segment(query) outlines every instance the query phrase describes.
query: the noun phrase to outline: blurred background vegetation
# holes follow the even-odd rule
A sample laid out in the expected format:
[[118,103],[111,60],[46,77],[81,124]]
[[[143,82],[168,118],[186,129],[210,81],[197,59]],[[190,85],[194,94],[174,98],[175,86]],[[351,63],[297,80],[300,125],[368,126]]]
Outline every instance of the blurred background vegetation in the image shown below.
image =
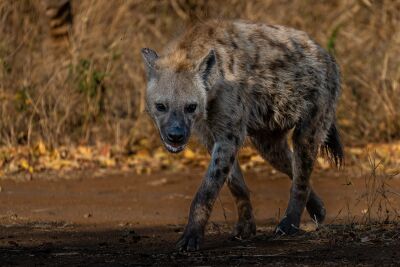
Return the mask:
[[369,142],[389,142],[400,138],[400,21],[400,1],[384,0],[337,0],[333,1],[311,0],[292,1],[282,0],[245,1],[239,0],[166,0],[162,1],[134,0],[101,0],[69,1],[70,5],[61,0],[63,6],[54,12],[51,0],[1,0],[0,5],[0,140],[1,146],[32,145],[40,141],[49,147],[77,145],[93,145],[104,143],[129,149],[138,140],[159,140],[153,126],[144,111],[145,75],[139,49],[147,46],[159,50],[170,40],[190,24],[210,18],[243,19],[290,26],[305,31],[336,56],[342,71],[343,91],[338,110],[338,120],[344,141],[347,146],[365,144]]

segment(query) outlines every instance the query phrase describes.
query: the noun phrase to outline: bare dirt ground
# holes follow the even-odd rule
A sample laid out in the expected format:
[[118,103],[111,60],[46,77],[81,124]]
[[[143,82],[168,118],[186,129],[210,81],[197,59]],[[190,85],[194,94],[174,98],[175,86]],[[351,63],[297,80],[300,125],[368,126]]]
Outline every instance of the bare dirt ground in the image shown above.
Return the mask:
[[[94,170],[65,173],[44,173],[37,175],[30,181],[25,181],[23,176],[0,181],[0,266],[126,266],[173,265],[189,266],[310,265],[322,266],[331,265],[341,266],[350,265],[400,265],[400,224],[395,223],[358,225],[350,223],[365,212],[365,204],[362,199],[365,182],[363,178],[350,177],[343,172],[332,171],[316,172],[313,178],[314,188],[324,199],[328,212],[326,223],[317,230],[315,225],[305,213],[301,233],[293,237],[274,237],[273,230],[278,218],[282,216],[288,197],[289,179],[280,174],[269,172],[263,174],[245,173],[250,188],[258,227],[257,235],[249,241],[234,240],[229,236],[236,217],[233,200],[225,187],[214,207],[202,250],[194,253],[181,253],[176,251],[175,243],[184,228],[191,199],[202,177],[202,170],[179,174],[158,173],[150,175],[138,175],[128,172]],[[392,179],[390,188],[400,189],[400,179]],[[398,198],[394,198],[390,204],[399,206]]]

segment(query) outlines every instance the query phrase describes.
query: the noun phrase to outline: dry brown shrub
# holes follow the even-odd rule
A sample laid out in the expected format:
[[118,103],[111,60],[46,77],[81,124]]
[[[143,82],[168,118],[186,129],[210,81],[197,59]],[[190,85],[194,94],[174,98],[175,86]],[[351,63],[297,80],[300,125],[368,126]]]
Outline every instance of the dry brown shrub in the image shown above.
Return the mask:
[[389,141],[400,136],[399,82],[400,78],[400,1],[345,0],[331,1],[310,0],[306,1],[251,1],[229,0],[218,1],[170,0],[166,1],[124,0],[72,1],[74,21],[70,36],[69,45],[64,42],[55,44],[50,40],[46,18],[41,1],[26,0],[22,1],[0,1],[0,143],[8,145],[32,143],[40,139],[51,145],[78,143],[93,144],[102,141],[119,145],[126,145],[133,137],[154,136],[153,127],[145,117],[143,100],[145,81],[139,49],[147,46],[159,50],[187,25],[209,18],[240,18],[290,26],[304,30],[335,54],[341,67],[343,75],[343,93],[339,107],[339,122],[346,143],[357,143],[371,141]]

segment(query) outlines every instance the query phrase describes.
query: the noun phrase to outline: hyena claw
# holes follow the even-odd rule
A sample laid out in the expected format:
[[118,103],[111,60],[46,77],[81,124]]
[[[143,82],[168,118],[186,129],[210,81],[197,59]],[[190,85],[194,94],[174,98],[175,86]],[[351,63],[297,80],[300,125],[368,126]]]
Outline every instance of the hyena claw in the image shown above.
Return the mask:
[[236,224],[233,231],[233,237],[240,240],[247,239],[256,234],[256,225],[253,218],[252,220],[238,221]]
[[185,230],[181,237],[178,241],[176,245],[177,249],[180,251],[186,251],[188,252],[195,251],[199,250],[203,239],[203,235],[197,231],[193,230],[187,231]]
[[294,220],[287,216],[285,216],[278,225],[275,230],[275,235],[279,236],[284,235],[293,235],[299,232],[300,228],[299,227],[299,220]]

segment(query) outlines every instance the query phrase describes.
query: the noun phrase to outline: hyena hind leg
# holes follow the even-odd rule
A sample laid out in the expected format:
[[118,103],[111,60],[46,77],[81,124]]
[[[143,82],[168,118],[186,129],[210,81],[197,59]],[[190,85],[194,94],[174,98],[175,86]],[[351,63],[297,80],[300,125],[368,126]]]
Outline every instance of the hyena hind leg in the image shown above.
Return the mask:
[[290,235],[298,232],[302,213],[307,203],[311,191],[310,182],[310,178],[321,141],[320,138],[323,134],[324,128],[319,124],[311,120],[307,122],[297,125],[294,131],[293,136],[292,176],[293,176],[289,202],[283,218],[276,228],[276,234],[286,234]]
[[246,239],[256,234],[256,226],[254,218],[253,213],[252,207],[250,199],[250,193],[245,183],[243,175],[241,171],[240,166],[237,160],[236,160],[231,172],[230,176],[227,180],[227,184],[230,191],[234,198],[237,207],[238,217],[238,221],[235,226],[233,233],[234,237],[241,239]]
[[[268,161],[275,169],[287,175],[291,180],[293,179],[292,170],[292,162],[293,154],[289,147],[287,140],[287,133],[273,133],[265,131],[261,131],[256,134],[252,135],[251,139],[253,143],[264,159]],[[311,218],[321,224],[324,220],[326,215],[326,210],[323,202],[319,196],[310,188],[310,193],[307,201],[306,208]]]

